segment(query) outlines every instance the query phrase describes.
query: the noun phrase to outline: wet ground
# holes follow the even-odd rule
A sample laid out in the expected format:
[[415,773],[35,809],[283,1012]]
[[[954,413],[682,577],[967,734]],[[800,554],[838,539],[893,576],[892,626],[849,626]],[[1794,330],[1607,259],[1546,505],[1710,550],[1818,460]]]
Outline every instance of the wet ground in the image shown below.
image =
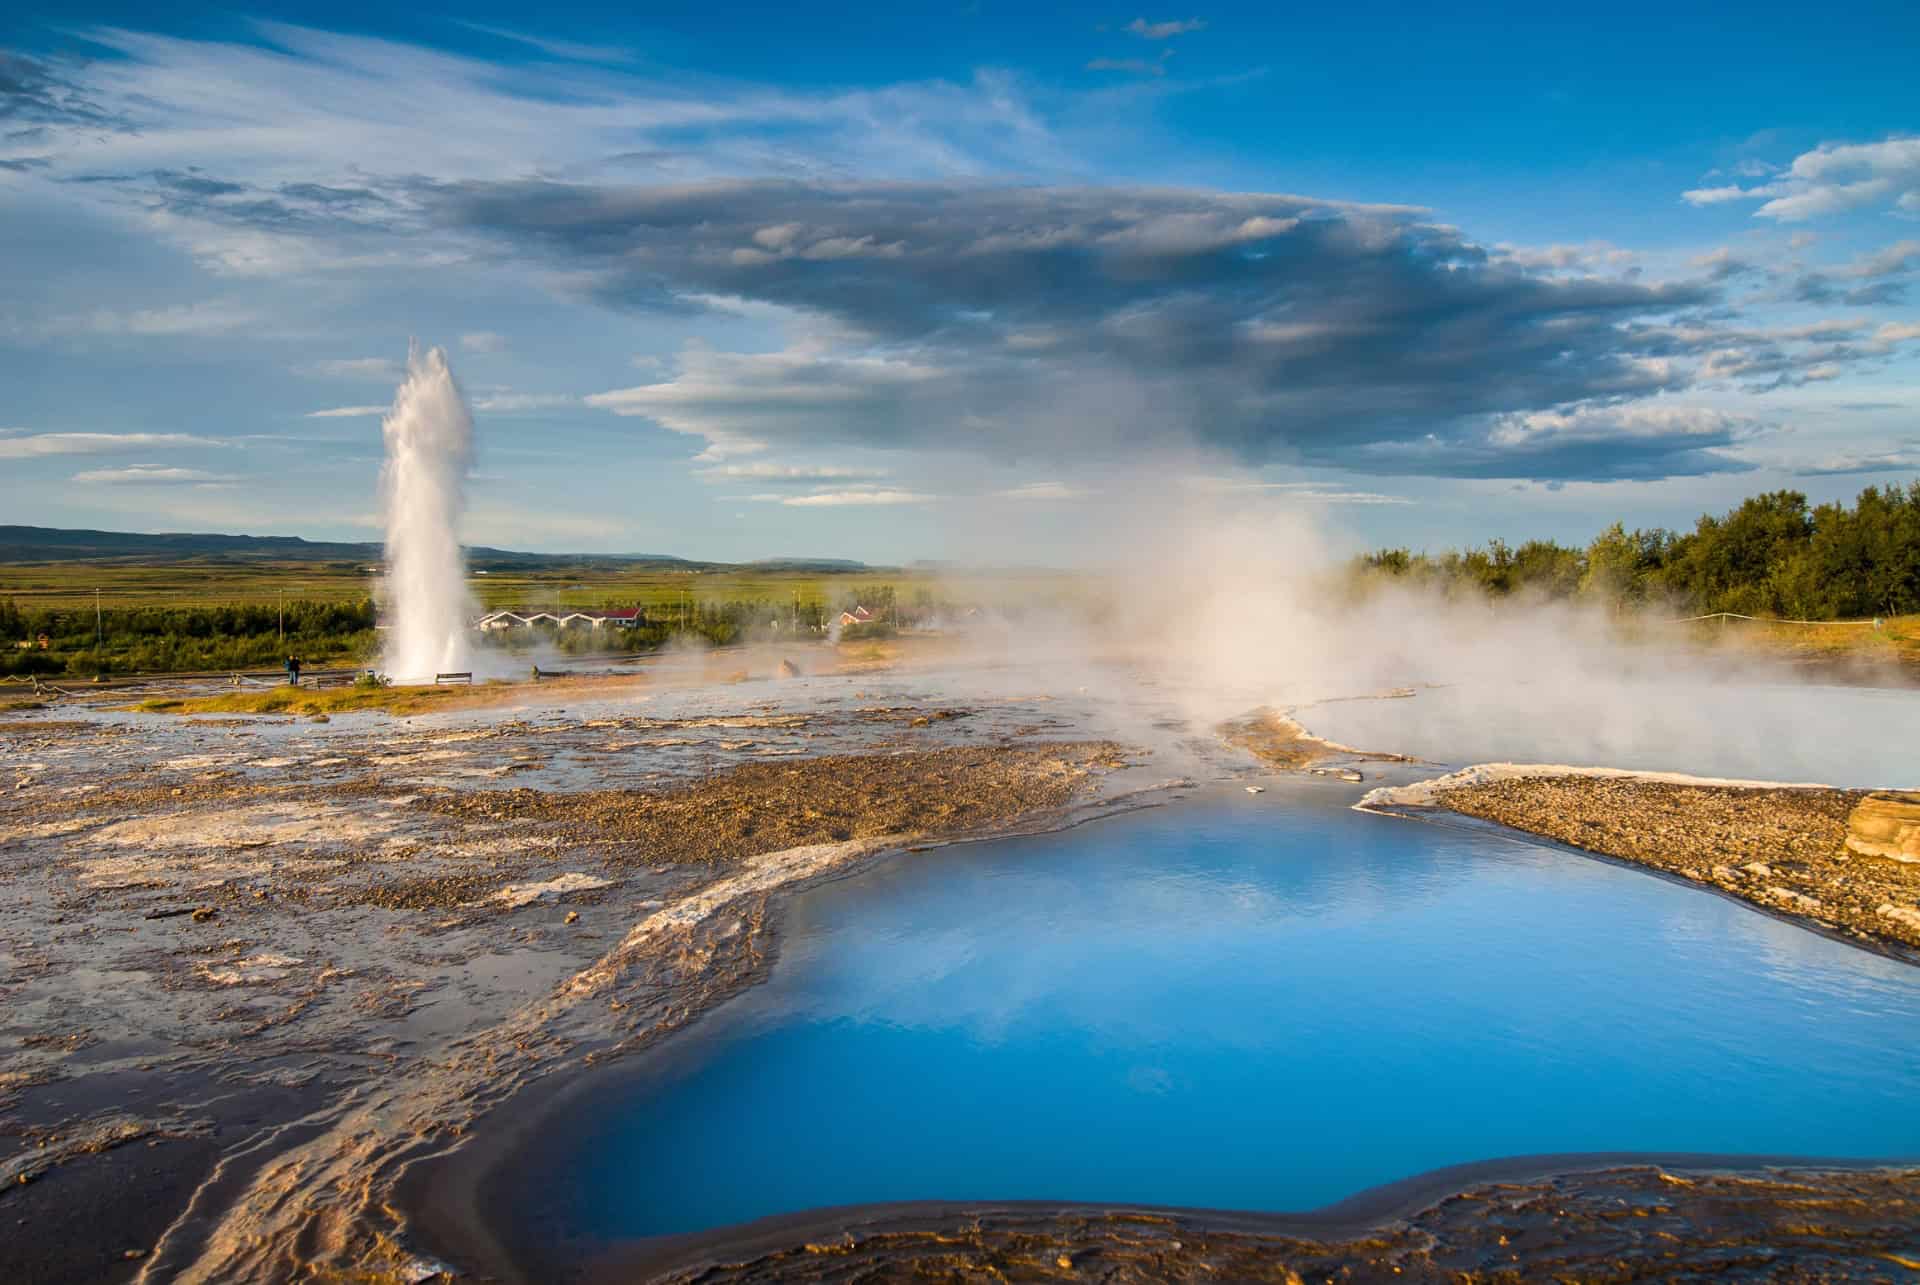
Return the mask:
[[[1085,674],[996,670],[959,677],[880,673],[675,690],[548,692],[422,717],[181,717],[112,710],[104,697],[0,714],[0,1256],[0,1280],[285,1280],[320,1264],[367,1279],[424,1280],[441,1267],[411,1247],[393,1193],[417,1162],[456,1149],[482,1119],[529,1083],[660,1040],[766,972],[766,899],[865,859],[962,835],[1063,823],[1177,782],[1260,770],[1171,692],[1146,682],[1088,693]],[[1112,1279],[1289,1278],[1288,1271],[1376,1276],[1388,1265],[1426,1274],[1500,1270],[1495,1250],[1526,1251],[1522,1264],[1590,1279],[1620,1245],[1652,1246],[1676,1265],[1806,1278],[1897,1276],[1913,1260],[1915,1175],[1813,1174],[1748,1181],[1628,1223],[1673,1183],[1642,1170],[1591,1188],[1591,1220],[1562,1222],[1576,1186],[1517,1188],[1352,1241],[1319,1243],[1310,1266],[1267,1234],[1056,1211],[994,1218],[927,1216],[846,1257],[783,1248],[742,1259],[739,1279],[806,1278],[801,1265],[932,1278],[1064,1277],[1088,1250],[1110,1255]],[[1447,1211],[1497,1209],[1533,1239],[1492,1245]],[[1377,769],[1314,756],[1324,771]]]
[[[1110,740],[1074,701],[987,684],[962,705],[919,682],[847,678],[662,693],[596,687],[589,702],[530,689],[521,705],[402,719],[375,714],[309,719],[151,715],[74,701],[0,722],[0,1201],[0,1268],[6,1280],[273,1276],[370,1229],[300,1227],[260,1185],[262,1164],[283,1161],[277,1181],[361,1182],[379,1146],[343,1123],[410,1110],[385,1088],[438,1082],[416,1107],[421,1131],[462,1130],[492,1096],[556,1064],[671,1029],[764,964],[759,916],[769,891],[880,851],[1038,822],[1166,779],[1171,764]],[[271,1260],[208,1257],[210,1244],[287,1237]],[[115,1228],[111,1240],[50,1234],[68,1222]]]
[[[819,1218],[783,1229],[788,1246],[663,1272],[653,1279],[692,1283],[911,1281],[1273,1282],[1287,1285],[1324,1281],[1500,1282],[1542,1281],[1617,1282],[1653,1280],[1803,1282],[1912,1280],[1920,1271],[1920,1169],[1856,1170],[1790,1167],[1747,1173],[1641,1165],[1531,1181],[1467,1183],[1406,1217],[1376,1218],[1334,1211],[1322,1224],[1196,1213],[986,1206],[875,1210],[843,1219]],[[608,1265],[597,1281],[637,1280],[651,1265],[636,1260]]]

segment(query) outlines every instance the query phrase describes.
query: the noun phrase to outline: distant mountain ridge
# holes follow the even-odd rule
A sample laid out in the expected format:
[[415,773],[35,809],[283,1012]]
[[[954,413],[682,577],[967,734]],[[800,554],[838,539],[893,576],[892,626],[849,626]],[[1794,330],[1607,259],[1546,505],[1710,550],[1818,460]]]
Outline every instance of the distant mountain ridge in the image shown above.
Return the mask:
[[[349,561],[365,564],[383,559],[385,547],[377,542],[316,542],[299,537],[188,533],[130,533],[0,524],[0,564],[75,561],[169,562],[187,559],[224,559],[265,562],[310,562]],[[691,571],[726,570],[738,566],[759,570],[853,572],[871,570],[868,564],[852,560],[781,558],[738,564],[693,560],[665,554],[545,554],[475,546],[466,551],[474,570],[576,566],[660,567]]]

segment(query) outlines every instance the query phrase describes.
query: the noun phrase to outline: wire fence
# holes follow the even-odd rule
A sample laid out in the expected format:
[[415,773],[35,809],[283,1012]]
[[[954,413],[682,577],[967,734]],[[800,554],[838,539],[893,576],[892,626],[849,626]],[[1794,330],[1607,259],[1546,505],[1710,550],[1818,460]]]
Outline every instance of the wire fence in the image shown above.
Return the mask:
[[1675,618],[1660,623],[1676,624],[1691,623],[1712,620],[1739,620],[1771,625],[1776,624],[1827,627],[1858,627],[1879,628],[1882,622],[1878,619],[1858,620],[1813,620],[1760,617],[1728,612],[1718,612],[1682,618]]

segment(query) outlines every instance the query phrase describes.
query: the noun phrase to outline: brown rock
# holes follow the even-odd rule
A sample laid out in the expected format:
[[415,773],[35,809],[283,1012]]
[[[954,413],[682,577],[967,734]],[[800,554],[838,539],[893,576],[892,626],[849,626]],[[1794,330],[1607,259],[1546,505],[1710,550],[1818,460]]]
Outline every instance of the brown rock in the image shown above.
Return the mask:
[[1849,817],[1846,847],[1851,853],[1909,863],[1920,863],[1920,791],[1883,791],[1870,794],[1855,807]]

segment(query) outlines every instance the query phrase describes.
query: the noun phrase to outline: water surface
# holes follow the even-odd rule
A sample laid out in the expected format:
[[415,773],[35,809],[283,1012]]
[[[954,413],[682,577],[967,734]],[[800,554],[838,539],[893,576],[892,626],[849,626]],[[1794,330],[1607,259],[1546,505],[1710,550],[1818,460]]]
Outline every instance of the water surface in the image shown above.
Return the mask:
[[1888,1158],[1920,1156],[1920,971],[1817,936],[1688,886],[1515,839],[1351,812],[1335,787],[1285,782],[1257,798],[1236,791],[1057,834],[905,856],[791,899],[774,976],[551,1124],[544,1156],[517,1170],[506,1198],[557,1237],[619,1238],[691,1231],[825,1205],[927,1198],[1058,1199],[1276,1210],[1308,1209],[1433,1167],[1531,1153],[1626,1150]]

